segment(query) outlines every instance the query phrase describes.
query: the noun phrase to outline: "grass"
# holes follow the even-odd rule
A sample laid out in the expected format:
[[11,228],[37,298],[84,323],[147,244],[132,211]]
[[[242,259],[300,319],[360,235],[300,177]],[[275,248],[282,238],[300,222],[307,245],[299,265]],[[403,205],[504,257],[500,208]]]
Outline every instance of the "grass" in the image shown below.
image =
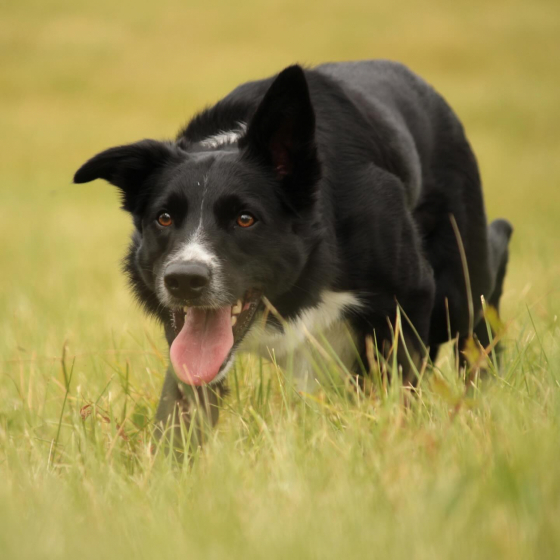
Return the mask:
[[[123,1],[18,0],[0,7],[0,142],[2,157],[0,199],[0,452],[0,555],[3,559],[82,558],[444,558],[557,558],[560,553],[560,329],[557,322],[560,309],[560,134],[560,9],[555,1],[483,1],[377,3],[353,1],[240,3],[161,0],[158,4]],[[499,373],[490,370],[486,380],[469,387],[454,372],[450,349],[423,382],[419,394],[405,405],[403,391],[396,383],[374,396],[325,388],[312,395],[297,395],[273,366],[248,357],[238,362],[231,395],[222,409],[220,425],[189,467],[177,468],[162,454],[148,454],[149,428],[167,362],[164,337],[133,303],[117,265],[132,225],[118,209],[116,192],[101,183],[77,187],[69,184],[74,169],[101,148],[145,137],[170,137],[195,110],[215,100],[242,81],[267,75],[296,60],[305,63],[379,56],[402,60],[436,86],[461,115],[480,161],[489,217],[507,216],[516,226],[502,312],[507,328],[505,361]]]

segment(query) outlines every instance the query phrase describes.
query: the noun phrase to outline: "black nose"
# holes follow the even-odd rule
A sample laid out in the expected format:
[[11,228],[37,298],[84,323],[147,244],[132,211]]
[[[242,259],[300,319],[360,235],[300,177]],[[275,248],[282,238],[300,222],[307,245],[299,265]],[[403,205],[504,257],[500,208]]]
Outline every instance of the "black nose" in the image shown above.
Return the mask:
[[183,299],[193,299],[202,295],[210,280],[210,270],[206,264],[195,262],[190,263],[178,263],[170,264],[166,269],[164,275],[164,282],[166,287],[173,296]]

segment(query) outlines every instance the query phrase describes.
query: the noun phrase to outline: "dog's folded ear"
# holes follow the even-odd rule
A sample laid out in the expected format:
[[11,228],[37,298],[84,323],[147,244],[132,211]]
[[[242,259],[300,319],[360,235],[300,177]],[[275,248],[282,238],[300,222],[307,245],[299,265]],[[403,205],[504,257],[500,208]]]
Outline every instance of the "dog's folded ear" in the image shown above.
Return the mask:
[[315,116],[305,74],[301,66],[295,65],[284,69],[274,80],[257,109],[248,127],[247,134],[240,140],[240,148],[245,148],[249,157],[255,158],[265,165],[272,168],[277,177],[282,180],[290,195],[301,204],[311,203],[313,196],[313,186],[320,177],[320,169],[315,142]]
[[74,176],[74,183],[84,183],[99,179],[103,179],[119,188],[123,196],[123,209],[133,213],[138,210],[140,200],[145,198],[145,191],[150,179],[163,167],[175,159],[180,160],[178,149],[174,144],[152,140],[143,140],[132,144],[110,148],[96,155],[81,166]]

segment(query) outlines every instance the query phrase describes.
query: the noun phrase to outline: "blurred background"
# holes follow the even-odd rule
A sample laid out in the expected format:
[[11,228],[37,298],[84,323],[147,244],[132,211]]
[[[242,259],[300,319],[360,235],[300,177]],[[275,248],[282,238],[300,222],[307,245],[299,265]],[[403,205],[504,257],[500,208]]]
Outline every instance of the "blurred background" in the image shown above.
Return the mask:
[[[502,316],[518,331],[524,325],[515,321],[528,308],[546,323],[554,322],[560,307],[560,96],[560,4],[555,0],[454,0],[383,2],[352,0],[290,1],[162,0],[152,3],[138,0],[5,0],[0,7],[0,268],[0,315],[3,395],[15,392],[12,381],[32,370],[47,380],[65,343],[77,360],[76,378],[83,384],[91,381],[91,361],[79,360],[85,356],[102,356],[101,369],[107,368],[107,353],[125,352],[155,355],[156,378],[162,374],[165,349],[159,333],[133,302],[119,267],[131,227],[129,217],[119,210],[117,192],[102,182],[78,186],[70,184],[74,172],[87,158],[106,147],[148,137],[169,139],[198,110],[222,97],[241,82],[270,75],[295,62],[310,65],[328,61],[385,57],[405,63],[441,91],[462,120],[480,162],[489,218],[506,217],[516,226]],[[153,399],[157,397],[159,381],[154,379]]]

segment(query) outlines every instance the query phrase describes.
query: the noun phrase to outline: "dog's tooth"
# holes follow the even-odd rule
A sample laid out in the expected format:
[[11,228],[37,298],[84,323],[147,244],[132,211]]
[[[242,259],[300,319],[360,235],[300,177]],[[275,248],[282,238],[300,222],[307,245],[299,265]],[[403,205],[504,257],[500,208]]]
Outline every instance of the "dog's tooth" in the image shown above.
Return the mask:
[[231,325],[233,328],[236,324],[237,320],[237,316],[233,315],[232,314],[231,321]]
[[236,315],[240,313],[242,309],[242,303],[240,299],[239,299],[233,307],[232,305],[232,315]]
[[188,309],[188,307],[187,306],[183,307],[184,314],[185,313],[187,313]]

